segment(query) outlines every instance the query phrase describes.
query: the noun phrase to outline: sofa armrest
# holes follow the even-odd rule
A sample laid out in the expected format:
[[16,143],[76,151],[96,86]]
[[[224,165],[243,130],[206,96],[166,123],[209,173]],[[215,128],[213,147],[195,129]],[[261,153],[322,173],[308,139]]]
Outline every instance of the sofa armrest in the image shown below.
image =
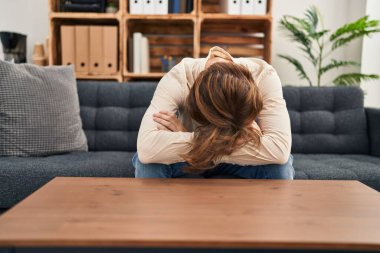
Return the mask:
[[380,157],[380,109],[374,108],[365,108],[367,119],[368,134],[369,138],[370,148],[370,154],[374,156]]

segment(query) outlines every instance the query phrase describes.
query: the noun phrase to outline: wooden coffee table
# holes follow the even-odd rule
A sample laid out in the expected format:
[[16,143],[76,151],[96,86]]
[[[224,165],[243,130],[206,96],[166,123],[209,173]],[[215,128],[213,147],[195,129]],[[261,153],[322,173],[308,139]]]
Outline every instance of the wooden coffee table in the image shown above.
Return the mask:
[[217,179],[134,179],[88,178],[56,178],[0,217],[0,252],[73,252],[237,252],[246,252],[253,249],[257,252],[279,252],[279,249],[380,251],[380,193],[356,181],[304,181]]

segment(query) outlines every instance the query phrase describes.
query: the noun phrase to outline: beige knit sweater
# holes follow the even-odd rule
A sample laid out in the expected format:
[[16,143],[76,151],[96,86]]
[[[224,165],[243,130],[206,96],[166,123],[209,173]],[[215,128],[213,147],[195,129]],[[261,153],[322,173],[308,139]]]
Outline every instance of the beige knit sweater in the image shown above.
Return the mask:
[[[193,131],[195,124],[189,116],[185,114],[183,106],[190,89],[199,73],[205,69],[205,64],[208,59],[212,57],[221,57],[229,59],[248,68],[251,72],[254,80],[262,95],[264,107],[258,118],[258,125],[262,133],[261,142],[258,146],[250,143],[228,156],[223,157],[220,162],[244,165],[279,164],[286,163],[290,155],[291,143],[291,132],[289,115],[283,98],[281,81],[272,66],[262,60],[254,58],[233,58],[229,53],[218,47],[213,47],[206,58],[185,58],[173,68],[160,80],[150,105],[143,117],[138,136],[137,147],[139,158],[142,163],[155,163],[170,164],[183,161],[180,155],[187,152],[193,136]],[[159,130],[157,128],[157,123],[153,121],[153,114],[163,110],[174,113],[179,112],[181,121],[190,132],[174,132]]]

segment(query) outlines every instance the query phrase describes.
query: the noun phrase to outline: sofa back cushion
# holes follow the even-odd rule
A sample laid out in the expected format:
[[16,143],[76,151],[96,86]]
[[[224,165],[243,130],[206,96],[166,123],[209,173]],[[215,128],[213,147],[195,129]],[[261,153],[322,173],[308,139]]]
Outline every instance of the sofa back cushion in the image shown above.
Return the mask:
[[[293,141],[292,148],[292,153],[326,153],[349,154],[365,154],[369,153],[366,120],[363,103],[363,95],[362,90],[356,87],[326,87],[322,88],[294,87],[286,86],[284,90],[284,97],[286,101],[291,121]],[[142,118],[153,96],[157,82],[132,82],[126,83],[108,82],[78,81],[78,89],[81,107],[81,114],[83,125],[88,141],[89,149],[93,151],[124,151],[135,152],[138,132]]]
[[284,87],[284,97],[286,101],[290,116],[292,129],[292,135],[293,139],[292,148],[292,153],[324,153],[347,154],[367,154],[369,150],[366,121],[366,117],[363,104],[364,98],[362,90],[357,87],[325,87],[321,88],[311,87]]
[[142,118],[153,96],[157,83],[155,82],[136,82],[122,83],[112,82],[78,81],[78,87],[81,109],[81,114],[83,125],[88,141],[89,151],[124,151],[135,152],[137,136]]

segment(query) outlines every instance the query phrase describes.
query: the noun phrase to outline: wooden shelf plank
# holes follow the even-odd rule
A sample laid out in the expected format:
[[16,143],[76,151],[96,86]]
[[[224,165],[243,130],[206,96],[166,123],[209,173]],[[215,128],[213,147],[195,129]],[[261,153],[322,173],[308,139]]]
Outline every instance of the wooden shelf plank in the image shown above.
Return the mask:
[[176,14],[158,15],[145,15],[129,14],[125,16],[127,18],[125,19],[134,20],[195,20],[196,18],[196,16],[192,14],[186,14]]
[[108,75],[104,74],[100,75],[95,75],[76,73],[76,79],[93,80],[120,80],[120,73],[119,73],[112,75]]
[[118,20],[119,14],[117,13],[84,13],[64,12],[51,12],[50,14],[50,18],[53,19],[111,19]]
[[221,44],[240,45],[238,46],[247,45],[263,45],[264,43],[264,38],[260,37],[246,36],[247,37],[229,35],[217,34],[207,34],[201,36],[201,44]]
[[272,19],[271,15],[233,15],[222,13],[202,13],[198,16],[202,19],[208,19],[219,20],[217,19],[224,20],[248,20],[267,21],[271,21]]
[[[249,47],[233,46],[229,46],[229,47],[225,49],[232,55],[236,56],[245,57],[249,56],[252,57],[263,56],[264,54],[264,48],[255,48]],[[201,45],[200,51],[201,55],[207,55],[212,46],[208,45]]]
[[152,78],[161,78],[167,73],[159,72],[141,73],[134,73],[129,72],[124,74],[124,76],[128,78],[142,79],[147,78],[151,79]]

